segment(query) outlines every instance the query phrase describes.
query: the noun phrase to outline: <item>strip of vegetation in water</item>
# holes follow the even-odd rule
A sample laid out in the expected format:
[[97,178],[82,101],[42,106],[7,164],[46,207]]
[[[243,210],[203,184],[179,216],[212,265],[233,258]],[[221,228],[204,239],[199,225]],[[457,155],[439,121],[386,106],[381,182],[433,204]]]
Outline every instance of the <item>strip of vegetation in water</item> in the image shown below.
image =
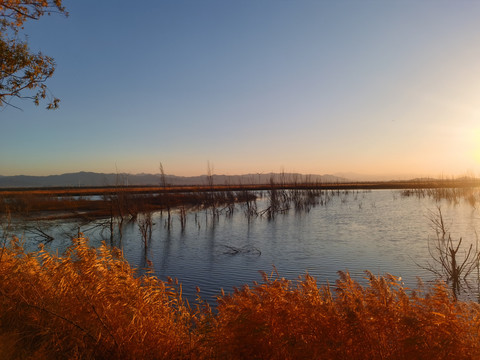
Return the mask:
[[274,271],[271,275],[263,274],[263,281],[234,291],[230,294],[218,294],[216,309],[211,309],[198,295],[198,301],[192,305],[183,299],[181,285],[174,280],[162,281],[148,272],[142,276],[137,275],[118,250],[104,246],[97,249],[91,248],[85,238],[79,236],[63,257],[51,254],[42,249],[27,255],[18,239],[0,248],[0,358],[5,359],[41,359],[64,358],[101,359],[208,359],[217,358],[240,359],[252,358],[273,359],[299,358],[344,359],[426,358],[431,359],[480,359],[480,309],[477,304],[455,301],[445,286],[439,283],[431,288],[412,291],[402,285],[401,279],[391,276],[377,277],[367,272],[368,285],[363,286],[351,279],[348,273],[340,272],[335,285],[318,286],[314,278],[307,274],[296,281],[285,280]]
[[[452,193],[458,194],[467,192],[476,187],[480,186],[480,181],[476,179],[407,181],[340,183],[308,183],[298,182],[290,183],[274,181],[273,177],[269,184],[257,185],[226,185],[172,186],[123,186],[72,188],[40,188],[34,189],[24,188],[0,190],[0,213],[21,216],[46,217],[59,219],[64,218],[79,218],[90,219],[106,217],[129,216],[134,218],[140,213],[162,210],[169,211],[173,208],[210,208],[227,207],[238,202],[250,202],[255,200],[259,192],[267,191],[274,196],[271,209],[266,214],[272,214],[282,209],[274,201],[281,199],[276,195],[288,190],[298,195],[300,190],[311,191],[328,191],[335,192],[355,190],[396,189],[404,190],[403,195],[408,196],[413,194],[419,196],[430,193],[452,198]],[[306,203],[293,200],[297,209],[304,207]],[[470,196],[468,201],[477,201]]]
[[477,187],[447,187],[445,188],[418,188],[406,189],[402,190],[401,194],[403,197],[407,197],[414,196],[418,198],[423,198],[428,197],[433,199],[437,202],[444,200],[454,204],[458,204],[462,199],[475,208],[480,201],[480,189]]

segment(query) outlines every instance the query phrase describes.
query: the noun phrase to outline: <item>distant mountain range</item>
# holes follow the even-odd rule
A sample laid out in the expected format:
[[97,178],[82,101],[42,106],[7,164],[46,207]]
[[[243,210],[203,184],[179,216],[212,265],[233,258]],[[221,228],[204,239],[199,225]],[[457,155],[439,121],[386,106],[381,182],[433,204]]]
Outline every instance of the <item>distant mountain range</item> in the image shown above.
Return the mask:
[[[40,176],[28,176],[24,175],[10,176],[0,176],[0,188],[26,187],[71,187],[114,186],[139,185],[144,186],[161,184],[161,174],[111,174],[88,172],[78,172],[58,175]],[[240,184],[262,184],[269,183],[272,176],[276,182],[314,182],[331,183],[344,182],[349,181],[342,177],[331,175],[305,175],[293,173],[278,174],[273,173],[265,174],[225,175],[213,175],[213,184],[218,185],[229,184],[233,185]],[[188,177],[184,177],[172,175],[165,175],[166,183],[170,185],[204,185],[208,184],[208,180],[207,175]]]

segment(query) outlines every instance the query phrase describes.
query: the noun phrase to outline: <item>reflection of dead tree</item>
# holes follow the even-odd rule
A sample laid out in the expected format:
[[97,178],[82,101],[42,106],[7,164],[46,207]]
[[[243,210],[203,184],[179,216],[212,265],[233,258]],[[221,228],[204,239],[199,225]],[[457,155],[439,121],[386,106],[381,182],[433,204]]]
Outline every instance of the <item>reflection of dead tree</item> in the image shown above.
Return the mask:
[[146,263],[149,268],[151,267],[151,263],[149,259],[148,258],[148,250],[150,241],[152,237],[152,228],[153,224],[152,219],[152,213],[150,212],[146,212],[148,213],[144,213],[141,217],[137,219],[137,224],[140,231],[141,232],[144,243],[144,258]]
[[38,226],[33,226],[28,229],[28,231],[35,235],[37,239],[40,238],[44,240],[46,241],[44,242],[50,242],[54,240],[54,237],[48,234],[44,231],[43,231],[41,227],[37,225]]
[[186,216],[186,211],[184,207],[183,206],[180,208],[180,212],[179,214],[180,218],[181,230],[183,232],[185,231],[187,215]]
[[261,256],[261,252],[258,248],[251,246],[244,246],[240,248],[228,245],[222,245],[225,249],[222,253],[226,255],[236,255],[245,254]]
[[234,210],[235,210],[235,206],[236,198],[233,192],[229,191],[231,192],[226,192],[225,197],[227,203],[226,208],[226,212],[227,216],[233,216]]
[[209,207],[211,209],[214,220],[217,215],[218,217],[218,213],[216,209],[216,195],[214,187],[214,178],[213,171],[214,173],[213,165],[209,162],[207,162],[207,174],[206,178],[207,182],[207,186],[209,187],[209,190],[205,192],[205,205],[206,211]]
[[152,236],[152,225],[153,225],[151,212],[150,212],[143,214],[143,216],[139,219],[137,219],[137,223],[143,239],[145,244],[145,248],[147,248],[148,242],[148,240],[150,240]]
[[477,247],[473,250],[473,243],[466,249],[462,247],[462,237],[458,241],[453,240],[444,222],[443,216],[440,207],[438,207],[438,213],[432,213],[430,219],[432,226],[436,233],[436,239],[429,240],[428,247],[429,253],[433,262],[421,267],[448,281],[451,285],[453,296],[457,299],[461,289],[461,285],[464,284],[469,287],[467,279],[472,272],[479,267],[480,253]]
[[167,211],[167,226],[169,230],[171,226],[171,207],[169,194],[166,193],[167,184],[165,172],[162,164],[161,161],[159,165],[161,185],[163,188],[163,192],[161,195],[161,201],[162,203],[165,207]]

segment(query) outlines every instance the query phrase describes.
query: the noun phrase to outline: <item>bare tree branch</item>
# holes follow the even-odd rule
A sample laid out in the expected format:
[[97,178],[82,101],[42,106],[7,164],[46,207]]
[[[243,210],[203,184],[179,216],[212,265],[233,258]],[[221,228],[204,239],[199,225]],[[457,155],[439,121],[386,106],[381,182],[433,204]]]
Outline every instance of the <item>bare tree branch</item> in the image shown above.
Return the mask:
[[0,0],[0,107],[8,106],[17,107],[11,104],[10,99],[15,98],[32,100],[37,107],[41,101],[48,100],[47,109],[57,109],[60,100],[49,93],[45,83],[53,74],[55,70],[55,63],[53,58],[44,55],[40,52],[36,53],[31,52],[26,41],[20,40],[18,35],[26,20],[37,20],[45,14],[58,13],[69,16],[62,4],[62,0]]

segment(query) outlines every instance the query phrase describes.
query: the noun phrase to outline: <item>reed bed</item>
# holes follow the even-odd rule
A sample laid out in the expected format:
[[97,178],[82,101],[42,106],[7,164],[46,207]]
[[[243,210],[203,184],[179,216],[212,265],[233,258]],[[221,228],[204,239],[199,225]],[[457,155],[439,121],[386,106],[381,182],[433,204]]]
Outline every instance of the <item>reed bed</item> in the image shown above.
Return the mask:
[[25,349],[30,358],[140,359],[154,356],[164,358],[185,358],[191,349],[184,346],[195,343],[190,340],[190,313],[181,297],[181,289],[178,285],[158,280],[154,275],[137,277],[119,251],[102,246],[98,250],[89,247],[86,239],[79,237],[63,257],[50,254],[43,249],[27,255],[17,239],[9,247],[3,249],[0,262],[1,280],[1,312],[0,321],[2,332],[16,335],[15,341],[18,349]]
[[[174,207],[185,206],[214,208],[232,204],[232,198],[237,197],[241,194],[249,194],[249,198],[260,191],[277,192],[273,200],[279,200],[281,206],[282,197],[290,190],[294,197],[292,201],[296,209],[310,206],[305,199],[299,199],[304,196],[301,190],[306,190],[310,197],[309,202],[315,204],[320,193],[330,191],[339,195],[341,191],[355,191],[379,189],[403,189],[403,195],[429,196],[453,199],[463,196],[474,206],[480,199],[466,194],[480,185],[479,180],[471,178],[439,180],[431,179],[404,181],[338,183],[322,183],[309,181],[308,177],[303,181],[297,178],[289,179],[283,173],[278,177],[272,176],[270,183],[266,184],[236,185],[224,185],[214,184],[211,176],[207,185],[187,186],[167,186],[164,176],[160,186],[121,186],[58,188],[39,188],[35,189],[25,188],[0,189],[0,214],[10,212],[17,215],[27,215],[36,216],[40,213],[60,217],[84,217],[86,213],[91,218],[109,216],[113,213],[118,216],[141,213],[154,210],[167,210]],[[283,208],[273,206],[271,214]],[[244,200],[238,199],[233,201],[241,202]],[[91,197],[98,197],[94,201]]]
[[462,200],[466,201],[469,204],[474,208],[476,208],[480,202],[480,187],[445,187],[443,188],[416,188],[401,190],[401,196],[406,197],[414,196],[418,198],[423,198],[427,197],[431,198],[437,202],[444,200],[454,204],[458,204]]
[[140,276],[125,261],[120,251],[104,245],[97,249],[91,248],[84,237],[78,237],[64,255],[50,254],[42,248],[32,253],[25,252],[20,241],[16,239],[0,249],[0,358],[5,359],[322,359],[480,359],[480,310],[478,304],[455,301],[443,284],[439,283],[430,288],[412,291],[402,286],[401,279],[388,275],[379,277],[367,272],[364,286],[353,280],[348,273],[341,272],[335,285],[318,285],[315,279],[307,274],[295,281],[284,279],[277,274],[263,275],[263,281],[234,291],[230,294],[220,293],[214,309],[200,299],[191,305],[182,298],[181,285],[172,280],[162,281],[149,272]]
[[217,208],[223,206],[231,207],[237,202],[252,201],[256,199],[256,195],[252,192],[242,191],[217,191],[207,192],[193,191],[180,193],[176,192],[162,192],[142,194],[119,189],[117,192],[109,191],[96,198],[86,197],[56,196],[46,193],[17,192],[4,197],[0,196],[0,214],[10,213],[18,217],[55,219],[74,218],[89,220],[100,218],[115,217],[134,219],[140,214],[155,211],[170,211],[171,209],[183,207],[196,209],[203,208]]

